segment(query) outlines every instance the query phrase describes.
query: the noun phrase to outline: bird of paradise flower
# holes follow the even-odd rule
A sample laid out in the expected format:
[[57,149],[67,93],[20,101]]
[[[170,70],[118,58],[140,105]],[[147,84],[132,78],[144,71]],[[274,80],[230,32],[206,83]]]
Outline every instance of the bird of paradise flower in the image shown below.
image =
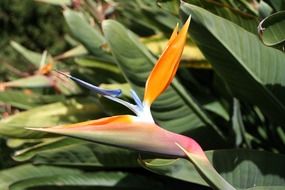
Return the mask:
[[150,74],[146,82],[143,102],[140,100],[135,91],[131,91],[134,100],[136,104],[135,105],[118,98],[121,93],[120,89],[110,90],[106,90],[98,87],[72,76],[60,72],[81,85],[94,91],[105,97],[121,104],[125,106],[135,113],[136,116],[132,115],[121,115],[109,117],[73,124],[63,125],[47,128],[31,128],[35,130],[70,136],[105,144],[133,149],[140,151],[144,151],[180,157],[189,157],[194,164],[209,181],[211,186],[218,189],[234,189],[231,185],[226,182],[216,171],[209,162],[204,152],[198,143],[192,138],[168,131],[158,126],[153,119],[150,108],[152,104],[160,94],[164,92],[170,84],[174,77],[179,65],[180,60],[184,47],[191,18],[190,16],[178,33],[178,24],[175,28],[164,51],[158,60]]

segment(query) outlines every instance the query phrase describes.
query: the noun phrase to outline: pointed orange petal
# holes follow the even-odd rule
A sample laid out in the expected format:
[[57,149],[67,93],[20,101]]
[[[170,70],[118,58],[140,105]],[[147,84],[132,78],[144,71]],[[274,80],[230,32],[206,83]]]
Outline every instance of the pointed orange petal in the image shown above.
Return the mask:
[[158,60],[148,78],[145,89],[144,100],[145,104],[151,105],[154,100],[167,88],[173,79],[177,70],[180,60],[184,47],[187,35],[188,28],[190,23],[190,16],[177,36],[177,26],[174,30],[166,48],[163,53]]
[[178,26],[180,25],[177,24],[173,31],[171,36],[167,44],[168,47],[171,43],[172,43],[175,38],[176,40],[176,38],[178,34]]

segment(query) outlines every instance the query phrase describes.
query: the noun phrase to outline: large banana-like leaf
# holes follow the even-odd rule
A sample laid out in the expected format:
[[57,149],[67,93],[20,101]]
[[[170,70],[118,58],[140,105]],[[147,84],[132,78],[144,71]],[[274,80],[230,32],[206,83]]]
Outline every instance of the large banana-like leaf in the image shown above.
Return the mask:
[[285,108],[284,104],[285,100],[284,95],[285,76],[284,74],[285,66],[284,62],[285,56],[281,51],[266,47],[259,41],[258,37],[229,21],[213,14],[204,9],[185,3],[181,4],[182,15],[185,17],[190,14],[192,15],[192,20],[190,32],[191,36],[202,51],[207,59],[212,63],[214,69],[226,82],[233,95],[259,107],[265,113],[275,121],[280,123],[285,124],[285,119],[284,114]]
[[[206,151],[207,156],[217,171],[221,174],[223,178],[229,182],[235,187],[241,189],[253,188],[257,186],[262,186],[269,188],[268,186],[281,186],[285,187],[285,172],[283,168],[285,167],[285,161],[284,163],[285,156],[283,155],[266,152],[250,150],[241,150],[224,150]],[[188,160],[184,159],[156,159],[152,160],[144,160],[143,166],[152,171],[159,174],[165,175],[182,180],[203,185],[208,186],[207,182],[202,178],[200,176],[194,166],[190,164]]]
[[17,151],[14,157],[17,161],[26,161],[32,159],[33,163],[40,164],[58,165],[69,166],[81,166],[91,168],[91,167],[102,168],[100,167],[109,168],[130,168],[139,167],[137,160],[138,156],[137,152],[115,147],[93,143],[88,143],[84,141],[76,139],[63,137],[59,139],[49,140],[49,142],[45,142],[29,148],[23,150]]
[[[85,189],[104,189],[108,188],[117,189],[162,189],[166,188],[162,183],[155,179],[148,176],[143,175],[124,172],[84,172],[78,169],[67,168],[50,166],[41,166],[23,165],[1,171],[0,174],[0,190],[23,190],[33,188],[53,187],[52,189],[56,188],[56,187],[61,189],[65,187],[69,189],[73,187]],[[144,184],[142,188],[141,184]]]
[[[179,11],[179,6],[172,4],[171,10],[162,9],[162,7],[157,7],[158,3],[154,1],[144,1],[140,0],[130,1],[120,0],[116,1],[121,5],[117,7],[117,11],[120,12],[121,17],[117,18],[116,20],[136,30],[140,33],[151,33],[154,31],[160,32],[165,31],[171,32],[171,30],[176,23],[180,22],[178,18],[175,14]],[[176,1],[175,4],[179,4]]]
[[[118,65],[119,65],[129,82],[139,95],[142,95],[144,86],[150,71],[152,70],[155,59],[148,51],[138,40],[134,34],[129,31],[116,21],[111,20],[103,21],[103,30],[104,34]],[[163,95],[161,95],[152,107],[152,112],[156,120],[161,126],[173,131],[181,133],[193,130],[204,130],[203,125],[207,124],[215,128],[215,126],[198,105],[176,79]]]
[[247,7],[243,5],[240,4],[240,1],[231,1],[227,0],[215,1],[195,0],[187,0],[184,2],[188,2],[194,5],[198,6],[207,10],[218,16],[220,16],[237,24],[242,27],[248,31],[253,33],[256,34],[256,29],[258,24],[258,20],[257,16],[252,13],[246,13],[246,11]]

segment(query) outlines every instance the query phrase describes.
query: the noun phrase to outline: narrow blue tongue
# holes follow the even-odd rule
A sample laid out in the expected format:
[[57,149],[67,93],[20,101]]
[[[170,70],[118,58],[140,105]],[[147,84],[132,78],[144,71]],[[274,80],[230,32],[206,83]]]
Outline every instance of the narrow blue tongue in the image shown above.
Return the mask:
[[102,95],[107,96],[117,97],[121,95],[122,93],[123,92],[119,89],[110,90],[108,89],[104,89],[91,84],[82,80],[72,76],[64,73],[60,71],[55,71],[71,79],[76,82],[80,85],[84,87],[89,89],[90,90]]

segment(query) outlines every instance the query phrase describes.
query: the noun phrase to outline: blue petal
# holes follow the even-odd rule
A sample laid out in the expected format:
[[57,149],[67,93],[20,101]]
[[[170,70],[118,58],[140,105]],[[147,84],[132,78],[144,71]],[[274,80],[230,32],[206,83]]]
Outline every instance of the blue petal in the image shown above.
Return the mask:
[[119,89],[111,90],[103,89],[91,84],[77,78],[70,75],[64,73],[60,71],[55,71],[71,79],[76,82],[82,86],[87,88],[97,93],[102,95],[107,96],[117,97],[121,95],[122,91]]
[[138,109],[138,106],[132,104],[128,102],[123,100],[116,97],[108,96],[103,96],[111,100],[121,104],[123,105],[132,111],[137,115],[139,115],[141,113],[141,109]]
[[135,102],[138,107],[142,110],[143,108],[143,104],[137,94],[134,90],[131,90],[131,95]]

